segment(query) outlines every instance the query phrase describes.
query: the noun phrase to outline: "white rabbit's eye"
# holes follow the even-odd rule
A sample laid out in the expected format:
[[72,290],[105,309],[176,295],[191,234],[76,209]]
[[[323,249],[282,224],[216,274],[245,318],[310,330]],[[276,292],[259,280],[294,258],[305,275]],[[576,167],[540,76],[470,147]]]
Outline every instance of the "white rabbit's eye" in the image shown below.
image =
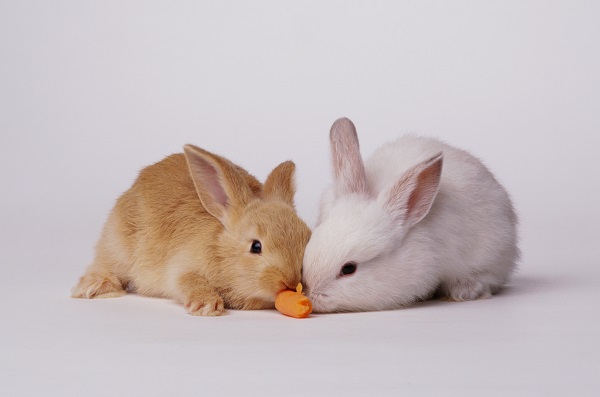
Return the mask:
[[260,254],[262,251],[262,246],[261,242],[257,240],[253,240],[250,251],[253,253],[258,254]]
[[357,269],[357,265],[355,263],[351,262],[350,262],[343,265],[340,272],[340,276],[344,276],[353,274],[356,270]]

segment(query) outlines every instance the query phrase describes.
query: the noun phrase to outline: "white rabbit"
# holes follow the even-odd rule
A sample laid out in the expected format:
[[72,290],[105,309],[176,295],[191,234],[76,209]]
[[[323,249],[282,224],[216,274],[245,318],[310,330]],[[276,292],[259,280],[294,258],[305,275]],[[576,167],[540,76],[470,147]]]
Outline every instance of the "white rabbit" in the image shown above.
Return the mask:
[[517,243],[517,218],[508,194],[484,165],[469,153],[433,139],[410,136],[402,137],[379,148],[363,166],[355,126],[346,118],[335,121],[331,129],[330,139],[335,182],[323,195],[318,223],[306,248],[303,261],[303,277],[307,292],[316,312],[357,311],[394,309],[437,295],[456,301],[462,301],[489,297],[504,285],[515,268],[520,255]]

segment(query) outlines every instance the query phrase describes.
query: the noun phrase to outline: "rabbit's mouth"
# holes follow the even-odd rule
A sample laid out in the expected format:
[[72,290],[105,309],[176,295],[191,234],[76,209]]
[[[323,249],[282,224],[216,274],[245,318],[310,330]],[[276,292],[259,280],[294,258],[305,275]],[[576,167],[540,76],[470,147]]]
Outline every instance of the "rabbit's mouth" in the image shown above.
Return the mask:
[[321,289],[317,284],[317,288],[311,288],[311,287],[304,279],[302,283],[303,288],[303,292],[305,295],[311,299],[319,299],[328,298],[328,294],[319,291],[323,289]]
[[313,311],[318,312],[326,312],[329,305],[329,295],[322,293],[309,291],[305,294],[310,300],[313,306]]

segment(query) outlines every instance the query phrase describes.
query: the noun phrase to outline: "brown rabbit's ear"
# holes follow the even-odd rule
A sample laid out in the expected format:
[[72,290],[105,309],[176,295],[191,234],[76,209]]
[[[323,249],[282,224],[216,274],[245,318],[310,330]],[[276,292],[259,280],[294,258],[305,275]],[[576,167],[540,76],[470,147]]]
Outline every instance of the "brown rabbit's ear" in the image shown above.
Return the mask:
[[263,189],[263,197],[269,199],[280,199],[293,207],[294,203],[295,185],[294,181],[295,165],[292,161],[286,161],[275,168],[266,179]]
[[218,156],[192,145],[184,145],[184,152],[193,182],[195,186],[197,193],[203,205],[208,212],[223,223],[227,212],[233,209],[240,209],[246,206],[253,197],[253,194],[251,190],[230,162]]
[[360,156],[359,142],[354,124],[348,118],[340,118],[332,125],[330,133],[331,153],[335,180],[336,196],[341,196],[352,193],[368,194],[367,187],[365,170],[361,155]]

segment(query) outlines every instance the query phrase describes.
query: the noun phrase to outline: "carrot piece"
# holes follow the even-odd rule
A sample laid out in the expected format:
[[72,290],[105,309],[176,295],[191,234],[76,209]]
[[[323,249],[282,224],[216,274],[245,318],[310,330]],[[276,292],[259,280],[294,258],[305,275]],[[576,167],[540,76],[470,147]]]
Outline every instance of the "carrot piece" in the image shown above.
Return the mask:
[[287,290],[280,291],[276,296],[275,302],[275,306],[278,311],[288,316],[298,318],[306,318],[312,311],[312,303],[307,297],[302,294],[302,286],[300,282],[295,291]]

